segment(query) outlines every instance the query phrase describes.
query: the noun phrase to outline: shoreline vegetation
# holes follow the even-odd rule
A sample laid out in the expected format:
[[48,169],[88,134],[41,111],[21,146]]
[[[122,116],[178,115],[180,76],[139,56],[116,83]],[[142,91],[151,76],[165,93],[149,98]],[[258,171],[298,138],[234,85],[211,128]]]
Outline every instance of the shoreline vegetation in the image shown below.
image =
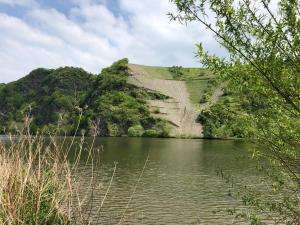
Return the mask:
[[72,166],[66,161],[67,155],[62,154],[62,148],[58,145],[52,136],[48,135],[47,142],[44,136],[38,135],[32,136],[28,129],[23,129],[16,140],[9,135],[9,143],[5,143],[0,142],[0,156],[1,160],[0,169],[0,220],[1,224],[68,224],[71,220],[71,205],[73,193]]
[[[149,138],[168,139],[189,139],[208,140],[218,140],[227,141],[225,140],[232,141],[237,140],[246,141],[250,140],[249,138],[233,137],[185,137],[187,136],[179,137],[181,136],[177,137],[145,137],[141,136],[137,137],[127,136],[123,135],[125,136],[112,137],[114,136],[97,136],[97,138]],[[6,135],[2,134],[4,135],[0,135],[0,142],[2,138],[4,142],[5,141],[12,139],[16,139],[20,136],[18,135]],[[58,135],[57,138],[64,138],[65,136],[64,136]],[[44,135],[42,136],[46,137],[49,135]],[[71,136],[66,136],[67,137],[73,137]],[[88,137],[93,137],[91,136],[85,136]],[[79,137],[81,136],[77,136],[75,137]]]
[[[110,191],[111,187],[117,168],[117,162],[115,162],[106,188],[102,185],[101,173],[95,170],[100,164],[100,156],[101,150],[95,146],[95,142],[97,127],[94,128],[94,133],[91,140],[87,143],[84,134],[79,137],[75,135],[71,137],[63,136],[58,137],[57,133],[38,133],[34,135],[30,133],[30,124],[33,120],[26,116],[24,122],[24,129],[18,131],[17,137],[8,134],[4,141],[0,139],[0,224],[12,224],[16,225],[29,224],[56,224],[65,225],[76,224],[80,225],[93,224],[99,224],[101,220],[102,208]],[[117,217],[119,225],[123,224],[129,207],[143,174],[149,160],[149,154],[135,184],[133,184],[133,190],[120,215]],[[78,169],[85,171],[84,176],[89,177],[88,182],[82,188],[81,177],[82,175]],[[100,195],[103,199],[95,205],[94,201],[99,199]]]

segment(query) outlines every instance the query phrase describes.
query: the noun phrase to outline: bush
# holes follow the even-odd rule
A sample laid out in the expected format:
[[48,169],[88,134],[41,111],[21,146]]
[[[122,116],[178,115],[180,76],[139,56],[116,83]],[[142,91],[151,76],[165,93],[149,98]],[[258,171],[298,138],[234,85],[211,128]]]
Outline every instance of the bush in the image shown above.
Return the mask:
[[160,132],[156,130],[152,129],[149,129],[145,131],[142,136],[145,137],[159,137],[160,136]]
[[205,95],[204,93],[200,100],[201,105],[202,104],[208,102],[209,102],[210,98],[208,94],[205,93]]
[[152,112],[155,114],[159,114],[160,113],[160,109],[158,108],[157,108]]
[[182,66],[173,66],[169,68],[169,71],[172,75],[174,79],[178,79],[182,78],[183,74],[183,70]]
[[159,137],[169,137],[170,130],[170,126],[168,126],[168,122],[164,121],[165,120],[161,120],[156,124],[155,128],[159,133]]
[[133,137],[140,137],[142,136],[144,132],[144,128],[140,125],[136,125],[131,127],[128,129],[128,136]]
[[108,135],[112,137],[121,136],[121,132],[118,125],[114,123],[110,124],[112,123],[108,123],[107,127],[108,129]]

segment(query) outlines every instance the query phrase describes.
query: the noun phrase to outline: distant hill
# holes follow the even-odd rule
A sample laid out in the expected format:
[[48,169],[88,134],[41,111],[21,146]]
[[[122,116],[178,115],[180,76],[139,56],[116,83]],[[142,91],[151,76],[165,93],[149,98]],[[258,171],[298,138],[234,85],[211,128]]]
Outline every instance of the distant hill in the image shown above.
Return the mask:
[[47,69],[41,68],[34,70],[20,80],[6,84],[0,84],[0,134],[10,132],[15,133],[24,127],[24,118],[29,115],[32,119],[30,127],[32,133],[40,131],[62,134],[72,135],[77,131],[78,135],[83,132],[89,135],[95,134],[99,136],[120,136],[124,135],[135,136],[166,137],[170,136],[191,137],[242,137],[246,135],[242,125],[237,119],[245,114],[245,109],[250,111],[253,107],[231,92],[230,85],[225,85],[216,79],[214,75],[208,70],[199,68],[184,68],[180,66],[160,67],[129,64],[127,59],[123,59],[114,63],[109,67],[102,70],[100,74],[91,74],[80,68],[66,67],[55,69]]
[[20,80],[4,85],[0,85],[0,128],[2,133],[13,132],[13,133],[22,128],[25,116],[28,115],[33,119],[30,126],[31,132],[43,131],[69,135],[74,134],[79,122],[79,131],[88,133],[97,132],[97,135],[104,136],[119,136],[123,135],[142,136],[167,136],[167,122],[157,118],[152,117],[147,107],[146,100],[151,99],[163,98],[164,96],[158,93],[150,92],[133,86],[127,83],[128,76],[130,76],[127,58],[114,63],[111,67],[104,69],[100,74],[96,75],[91,74],[79,68],[67,67],[56,69],[46,69],[40,68],[35,70]]
[[79,68],[66,67],[53,70],[43,69],[41,68],[34,70],[31,73],[17,81],[8,84],[0,89],[0,109],[3,123],[8,127],[12,125],[11,123],[23,121],[22,120],[26,113],[30,113],[36,117],[34,123],[38,125],[45,125],[57,121],[57,112],[70,111],[76,101],[86,93],[91,87],[92,75]]

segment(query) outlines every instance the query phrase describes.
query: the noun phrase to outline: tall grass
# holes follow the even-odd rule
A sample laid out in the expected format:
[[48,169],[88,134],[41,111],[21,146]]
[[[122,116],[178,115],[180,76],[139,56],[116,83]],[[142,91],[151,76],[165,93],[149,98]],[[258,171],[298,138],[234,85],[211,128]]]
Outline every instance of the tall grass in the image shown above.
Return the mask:
[[[84,148],[84,136],[81,137],[79,143],[74,144],[75,136],[70,141],[66,141],[66,137],[59,139],[55,135],[47,134],[41,134],[31,135],[29,131],[30,119],[26,119],[24,128],[18,132],[17,136],[8,135],[9,141],[5,142],[0,142],[0,224],[12,224],[16,225],[27,224],[89,224],[90,220],[87,212],[92,200],[90,196],[86,195],[82,196],[80,192],[80,185],[76,172],[82,151],[89,151],[88,163],[94,164],[93,142],[88,148]],[[90,194],[96,183],[94,177],[93,165],[89,176],[91,177],[90,186],[85,188]],[[72,148],[76,148],[76,156],[74,162],[70,163],[68,156]]]

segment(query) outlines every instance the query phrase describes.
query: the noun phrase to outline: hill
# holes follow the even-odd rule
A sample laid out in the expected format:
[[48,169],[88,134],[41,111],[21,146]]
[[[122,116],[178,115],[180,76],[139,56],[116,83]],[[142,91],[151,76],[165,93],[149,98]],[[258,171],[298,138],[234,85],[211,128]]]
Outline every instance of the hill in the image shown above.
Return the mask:
[[[239,102],[240,100],[229,89],[230,85],[225,85],[218,81],[209,70],[198,68],[184,68],[179,66],[167,67],[158,67],[129,64],[126,58],[113,63],[110,67],[104,69],[98,74],[91,74],[80,68],[66,67],[55,69],[47,69],[41,68],[34,70],[22,79],[6,84],[0,84],[0,133],[14,132],[23,128],[25,116],[29,115],[32,119],[30,126],[32,132],[42,131],[68,135],[84,133],[91,135],[95,133],[100,136],[140,136],[163,137],[171,136],[178,137],[241,137],[245,135],[241,125],[236,120],[234,113],[242,116],[245,111]],[[252,108],[248,105],[248,109]]]
[[243,93],[244,97],[239,95],[229,82],[225,83],[215,77],[209,70],[200,68],[184,68],[179,66],[167,67],[143,66],[144,65],[128,64],[132,72],[134,80],[130,81],[138,86],[148,88],[165,94],[171,98],[167,100],[154,100],[149,103],[150,108],[154,112],[156,117],[160,117],[172,122],[176,126],[172,133],[176,136],[200,137],[209,138],[248,137],[252,135],[252,131],[251,127],[245,127],[244,122],[247,117],[249,111],[257,109],[256,102],[249,102],[244,98],[250,93]]
[[177,66],[169,67],[155,67],[130,64],[129,67],[133,75],[128,80],[131,84],[154,91],[161,93],[169,97],[167,100],[153,100],[148,102],[148,104],[154,117],[164,119],[170,122],[173,126],[170,132],[171,136],[182,137],[203,137],[203,128],[198,119],[198,117],[202,110],[212,105],[222,94],[222,89],[218,88],[221,84],[218,83],[213,75],[207,70],[199,68],[185,68]]
[[152,92],[127,84],[127,80],[130,75],[127,58],[114,63],[111,67],[103,69],[101,73],[97,75],[90,74],[79,68],[67,67],[56,69],[36,69],[20,80],[4,85],[0,86],[0,128],[3,132],[15,132],[22,128],[25,116],[28,115],[33,119],[30,125],[31,132],[35,132],[43,130],[47,132],[53,132],[70,135],[75,133],[79,122],[79,131],[91,134],[94,132],[101,136],[117,136],[126,135],[139,136],[143,135],[148,136],[167,136],[167,122],[163,120],[151,116],[145,100],[152,99],[163,98],[164,96],[158,93]]

